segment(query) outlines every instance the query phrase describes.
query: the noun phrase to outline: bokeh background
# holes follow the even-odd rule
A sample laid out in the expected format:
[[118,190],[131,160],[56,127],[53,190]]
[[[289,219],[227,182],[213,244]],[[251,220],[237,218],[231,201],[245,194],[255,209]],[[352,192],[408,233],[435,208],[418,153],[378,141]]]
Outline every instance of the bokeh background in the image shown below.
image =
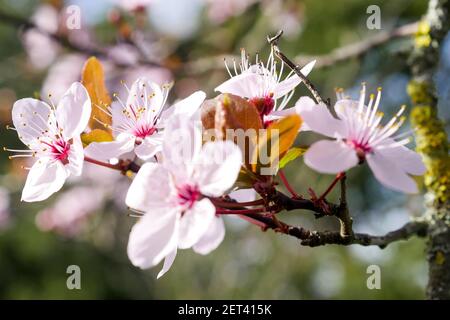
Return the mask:
[[[123,201],[130,181],[114,172],[87,166],[81,178],[71,180],[62,191],[41,203],[29,204],[20,202],[20,194],[26,175],[26,161],[9,161],[7,152],[0,155],[0,299],[93,299],[116,298],[143,299],[415,299],[423,299],[427,276],[423,241],[418,239],[394,244],[383,250],[376,248],[331,246],[316,248],[301,247],[295,239],[261,230],[237,218],[226,217],[227,231],[225,242],[209,256],[200,256],[189,250],[180,252],[171,270],[161,280],[155,280],[159,267],[144,272],[133,267],[126,256],[126,244],[129,231],[135,220],[129,216]],[[265,36],[283,28],[285,34],[280,45],[292,57],[315,57],[347,44],[363,41],[379,32],[419,20],[428,5],[426,0],[367,1],[359,0],[326,1],[322,0],[289,1],[247,0],[51,1],[0,0],[0,139],[3,146],[23,148],[15,133],[4,128],[9,123],[12,104],[19,98],[52,94],[56,102],[71,82],[79,80],[83,63],[89,56],[88,48],[101,49],[109,92],[123,92],[122,80],[129,84],[138,76],[147,76],[160,83],[175,79],[175,86],[170,95],[171,102],[199,89],[206,91],[209,97],[215,97],[214,88],[228,77],[223,65],[223,58],[239,54],[242,47],[265,58],[269,51]],[[366,81],[370,90],[383,86],[382,107],[386,114],[393,115],[401,104],[410,104],[406,91],[408,72],[405,61],[412,42],[407,38],[392,41],[363,55],[328,67],[314,69],[310,76],[324,96],[334,99],[334,87],[344,87],[350,95],[357,95],[362,81]],[[420,215],[424,209],[422,195],[408,196],[383,188],[364,166],[349,173],[349,203],[356,231],[381,234],[399,227],[412,216]],[[333,177],[312,172],[298,158],[286,168],[285,173],[303,195],[310,187],[319,192],[327,187]],[[450,41],[446,41],[436,80],[441,98],[440,114],[448,123],[449,111],[448,105],[450,61]],[[310,212],[297,211],[283,214],[282,219],[316,230],[334,229],[338,227],[334,220],[325,218],[316,221]],[[31,20],[45,32],[57,34],[65,41],[63,45],[36,31],[19,26],[17,19],[5,19],[5,15]],[[82,27],[79,31],[66,28],[67,6],[74,4],[80,7]],[[366,27],[367,7],[374,4],[381,8],[381,30],[370,30]],[[369,290],[366,285],[368,266],[373,264],[381,267],[381,290]],[[66,269],[70,264],[81,267],[81,290],[68,290]],[[314,135],[300,134],[297,145],[306,145],[315,139]],[[291,103],[308,92],[300,87]],[[338,199],[334,192],[330,199]]]

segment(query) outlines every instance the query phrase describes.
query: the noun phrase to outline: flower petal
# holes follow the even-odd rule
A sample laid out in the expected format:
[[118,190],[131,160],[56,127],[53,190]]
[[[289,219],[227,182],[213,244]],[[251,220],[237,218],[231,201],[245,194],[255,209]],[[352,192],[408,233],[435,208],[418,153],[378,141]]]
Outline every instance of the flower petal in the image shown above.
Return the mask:
[[[284,96],[291,91],[302,82],[302,79],[297,75],[295,74],[280,82],[275,86],[274,91],[274,97],[273,97],[275,100],[280,98]],[[306,65],[301,69],[301,71],[304,76],[308,76],[309,74],[312,70],[317,60],[313,60]]]
[[313,131],[329,137],[345,137],[347,133],[345,123],[341,120],[334,118],[328,109],[325,104],[321,103],[311,108],[310,104],[308,103],[302,106],[300,105],[295,106],[301,111],[301,116],[305,124]]
[[230,193],[229,195],[230,197],[238,202],[247,202],[255,200],[257,195],[255,190],[251,188],[247,189],[239,189]]
[[157,207],[166,206],[170,199],[171,189],[168,172],[161,164],[155,163],[145,163],[140,169],[133,180],[127,193],[125,203],[131,208],[144,212],[151,211],[155,206]]
[[44,102],[36,99],[28,98],[24,98],[15,102],[12,109],[12,118],[14,126],[16,129],[19,137],[22,142],[31,148],[35,147],[39,144],[37,140],[49,126],[48,124],[51,112],[50,106]]
[[261,79],[262,77],[257,74],[250,72],[246,72],[232,77],[214,89],[217,91],[223,93],[230,93],[239,96],[243,98],[251,98],[256,97],[261,90],[258,88],[258,84],[261,83]]
[[123,134],[118,136],[116,141],[108,142],[94,142],[89,144],[84,150],[85,156],[100,160],[107,160],[118,157],[121,155],[134,150],[135,140],[134,136]]
[[138,78],[133,84],[130,89],[128,97],[126,103],[126,107],[132,115],[144,105],[147,109],[146,114],[145,112],[147,122],[153,122],[154,118],[158,115],[163,107],[164,100],[164,95],[159,85],[155,83],[151,82],[145,78]]
[[77,136],[73,138],[73,142],[70,147],[69,155],[68,160],[69,161],[67,165],[66,164],[66,168],[69,172],[71,174],[75,176],[80,176],[82,172],[84,160],[84,153],[83,146],[81,140],[79,136]]
[[144,139],[141,144],[136,147],[134,151],[137,156],[141,159],[145,161],[150,159],[155,156],[158,152],[162,151],[162,133],[156,133],[151,136]]
[[184,212],[184,213],[180,220],[179,239],[178,244],[178,248],[182,249],[186,249],[191,247],[196,244],[199,240],[207,231],[210,225],[212,220],[215,216],[215,208],[209,199],[205,199],[195,202],[192,208]]
[[217,248],[223,240],[225,235],[225,228],[224,223],[222,218],[215,216],[212,221],[206,232],[200,239],[193,247],[193,250],[197,253],[204,255],[208,254]]
[[133,265],[144,269],[152,267],[156,265],[165,257],[175,249],[177,244],[179,223],[178,216],[175,208],[162,208],[154,208],[143,216],[133,227],[130,233],[127,250],[129,258]]
[[22,201],[30,202],[41,201],[46,199],[54,193],[61,189],[67,177],[67,173],[63,164],[59,161],[53,161],[48,158],[41,158],[34,163],[28,174],[27,179],[22,194]]
[[217,142],[208,142],[204,145],[200,154],[197,160],[195,171],[195,180],[198,182],[200,190],[202,194],[215,197],[223,195],[227,191],[234,185],[240,170],[242,163],[242,154],[240,149],[232,141],[219,141]]
[[354,150],[341,141],[322,140],[313,144],[307,151],[304,156],[304,160],[307,165],[318,172],[327,173],[337,173],[345,171],[358,164],[358,158]]
[[418,189],[416,184],[414,180],[408,175],[402,167],[402,163],[390,158],[383,154],[379,152],[374,152],[367,155],[366,158],[369,166],[373,172],[376,178],[384,185],[394,190],[403,192],[408,193],[417,193]]
[[192,94],[176,103],[162,113],[159,123],[163,126],[166,121],[173,116],[178,115],[182,115],[185,117],[189,118],[193,117],[195,113],[199,110],[201,105],[206,98],[206,94],[202,91],[197,91]]
[[[422,175],[425,173],[426,169],[421,156],[417,153],[411,150],[404,146],[396,146],[398,147],[391,148],[377,149],[376,152],[379,153],[388,158],[392,161],[398,163],[403,169],[406,172],[413,175]],[[387,144],[393,143],[393,139],[388,139]]]
[[172,265],[176,257],[177,253],[177,248],[176,248],[165,257],[163,266],[162,270],[158,273],[157,278],[158,279],[162,277],[166,272],[168,272]]
[[56,118],[59,126],[63,131],[63,135],[67,138],[71,138],[81,134],[87,127],[91,113],[91,101],[88,92],[82,84],[78,82],[74,82],[61,99],[56,109]]

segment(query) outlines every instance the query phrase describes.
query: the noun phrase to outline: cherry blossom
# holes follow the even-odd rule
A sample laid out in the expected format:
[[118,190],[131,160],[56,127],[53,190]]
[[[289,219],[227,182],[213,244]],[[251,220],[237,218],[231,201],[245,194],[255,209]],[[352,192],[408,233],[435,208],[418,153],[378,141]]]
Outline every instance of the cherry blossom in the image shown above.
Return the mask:
[[[265,121],[270,121],[276,118],[283,117],[295,112],[300,112],[299,108],[293,108],[285,109],[293,94],[295,87],[301,83],[302,79],[292,72],[288,74],[286,78],[282,80],[284,64],[282,63],[279,70],[272,50],[266,65],[256,57],[256,63],[251,65],[244,49],[241,52],[241,62],[238,69],[234,61],[232,70],[225,64],[228,72],[231,78],[214,89],[222,93],[229,93],[237,95],[247,99],[254,104]],[[306,76],[310,73],[315,64],[315,60],[302,67],[301,72]],[[277,103],[281,98],[281,103]]]
[[160,87],[158,84],[149,81],[145,78],[138,78],[129,90],[129,94],[125,103],[116,95],[118,101],[112,104],[112,107],[107,110],[101,109],[112,117],[112,124],[111,128],[115,136],[115,141],[109,142],[96,142],[92,143],[86,148],[85,152],[87,156],[97,159],[103,159],[107,160],[118,157],[126,153],[133,151],[137,156],[143,160],[148,160],[155,156],[161,150],[162,144],[162,131],[164,124],[171,115],[181,113],[188,117],[192,117],[199,108],[205,98],[205,94],[201,91],[196,92],[167,109],[163,110],[171,85],[167,84]]
[[339,173],[366,161],[377,179],[384,185],[392,189],[408,193],[418,193],[417,185],[409,175],[422,175],[425,171],[425,167],[419,154],[404,146],[411,140],[403,134],[394,135],[405,121],[400,117],[404,110],[404,106],[386,125],[380,125],[383,114],[378,112],[381,96],[381,89],[378,90],[377,96],[371,95],[367,107],[365,103],[366,90],[364,85],[358,102],[341,96],[335,105],[335,109],[339,119],[334,118],[323,103],[302,113],[303,119],[312,130],[336,140],[322,140],[315,143],[311,146],[304,156],[306,164],[317,171],[325,173]]
[[170,269],[178,249],[187,249],[192,247],[197,253],[206,254],[215,249],[223,239],[225,231],[222,218],[216,216],[214,204],[207,197],[219,197],[231,189],[238,175],[242,161],[240,149],[231,141],[209,142],[202,146],[201,130],[192,122],[181,116],[177,116],[169,120],[165,133],[162,153],[163,163],[145,163],[134,178],[127,195],[126,202],[129,207],[144,214],[131,231],[128,246],[128,256],[133,264],[141,268],[148,268],[156,265],[165,258],[164,264],[158,278]]
[[9,158],[24,157],[34,157],[38,159],[30,169],[22,194],[22,200],[28,202],[45,200],[55,192],[61,189],[67,177],[71,175],[77,176],[81,174],[84,160],[83,147],[80,139],[80,135],[86,127],[91,113],[91,103],[88,93],[82,84],[74,82],[56,106],[33,98],[26,98],[16,101],[13,106],[12,117],[15,129],[20,139],[30,150],[23,150],[5,149],[5,150],[17,153]]

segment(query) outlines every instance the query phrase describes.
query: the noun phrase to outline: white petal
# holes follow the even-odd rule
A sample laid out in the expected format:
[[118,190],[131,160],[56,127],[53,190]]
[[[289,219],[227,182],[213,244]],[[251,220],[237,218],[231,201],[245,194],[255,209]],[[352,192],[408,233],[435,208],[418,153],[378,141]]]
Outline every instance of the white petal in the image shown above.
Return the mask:
[[132,264],[143,269],[149,268],[156,265],[166,256],[173,251],[176,247],[178,236],[178,221],[176,209],[164,208],[154,208],[143,216],[133,227],[130,234],[127,250],[129,258]]
[[96,159],[101,160],[107,160],[118,157],[123,154],[124,154],[133,150],[135,145],[135,140],[134,136],[120,134],[116,141],[106,142],[94,142],[89,144],[84,150],[85,156]]
[[401,166],[401,163],[387,157],[380,153],[375,151],[374,153],[368,154],[366,158],[369,166],[372,170],[376,178],[384,185],[394,190],[403,192],[408,193],[417,193],[418,189],[416,184],[414,180],[409,176]]
[[311,130],[326,136],[331,137],[345,137],[347,134],[346,127],[344,121],[334,118],[328,109],[323,103],[317,105],[312,108],[308,105],[306,105],[303,107],[297,106],[300,110],[302,119],[307,126]]
[[304,156],[304,160],[307,165],[318,172],[327,173],[337,173],[345,171],[358,164],[358,158],[354,150],[341,141],[322,140],[313,144],[307,151]]
[[81,134],[84,131],[88,124],[91,113],[91,101],[88,93],[84,86],[78,82],[74,82],[61,99],[56,110],[56,116],[59,127],[63,129],[63,135],[67,138],[71,138]]
[[171,188],[168,171],[160,164],[156,163],[145,163],[140,169],[134,178],[127,193],[126,199],[125,201],[128,207],[144,212],[151,210],[155,206],[159,207],[164,206],[170,201],[169,197],[171,194]]
[[[273,97],[275,100],[280,98],[290,92],[297,86],[302,82],[302,80],[298,75],[294,74],[293,75],[277,84],[274,89],[274,97]],[[308,76],[309,74],[312,70],[316,62],[316,60],[315,60],[305,65],[301,70],[301,71],[304,76]]]
[[172,265],[176,257],[177,252],[177,248],[176,248],[165,257],[163,266],[162,270],[158,273],[157,278],[158,279],[162,277],[166,272],[168,272]]
[[79,136],[77,136],[73,138],[73,142],[70,147],[69,155],[68,159],[69,163],[66,166],[66,168],[70,173],[71,174],[75,176],[81,176],[84,160],[84,153],[83,146],[81,140]]
[[240,170],[242,163],[242,154],[238,146],[230,141],[219,141],[217,142],[207,142],[203,147],[198,159],[195,170],[195,180],[198,182],[201,192],[205,195],[216,197],[222,195],[234,185]]
[[137,156],[141,159],[145,161],[150,159],[155,156],[158,152],[162,151],[162,133],[156,133],[151,136],[144,139],[141,144],[136,147],[134,151]]
[[[422,175],[425,173],[426,169],[421,156],[417,153],[411,150],[404,146],[396,146],[398,147],[391,148],[377,149],[376,152],[380,153],[384,156],[388,158],[392,161],[397,163],[406,172],[413,175]],[[387,139],[391,141],[386,143],[394,143],[394,141],[390,139]]]
[[193,247],[193,250],[197,253],[204,255],[208,254],[217,248],[223,240],[225,235],[225,228],[223,220],[221,217],[214,217],[207,231]]
[[18,135],[22,142],[27,145],[30,145],[31,148],[38,143],[36,139],[48,128],[49,115],[51,114],[51,109],[49,105],[39,100],[30,98],[26,98],[18,100],[14,103],[12,111],[12,118],[14,126],[17,130]]
[[252,98],[258,95],[258,92],[261,91],[258,87],[258,83],[261,83],[261,79],[262,77],[254,73],[247,72],[233,77],[223,83],[214,89],[217,91],[223,93],[230,93],[239,96],[243,98]]
[[163,163],[177,178],[190,177],[193,169],[193,159],[198,156],[202,147],[202,133],[201,122],[195,122],[180,115],[178,115],[170,118],[164,131],[163,149],[162,153],[163,159]]
[[41,158],[33,165],[28,174],[27,179],[22,194],[22,201],[30,202],[41,201],[46,199],[54,193],[61,189],[67,177],[67,173],[63,164],[59,161],[53,161],[47,158]]
[[[149,81],[145,78],[138,78],[133,84],[130,89],[129,95],[127,99],[126,105],[127,109],[132,108],[136,112],[140,107],[145,106],[147,109],[146,115],[147,117],[147,121],[152,122],[155,116],[158,115],[163,107],[164,100],[164,96],[160,87],[160,86],[155,83]],[[128,110],[132,113],[134,111]]]
[[171,117],[177,115],[182,115],[185,117],[189,118],[193,117],[200,108],[201,105],[206,98],[206,94],[202,91],[197,91],[192,94],[186,98],[176,103],[172,106],[163,112],[161,116],[160,122],[164,123],[166,121]]
[[178,248],[182,249],[186,249],[191,247],[198,242],[201,237],[205,234],[207,230],[215,216],[215,208],[209,199],[205,199],[195,202],[192,208],[184,212],[184,213],[180,220],[179,239],[178,244]]

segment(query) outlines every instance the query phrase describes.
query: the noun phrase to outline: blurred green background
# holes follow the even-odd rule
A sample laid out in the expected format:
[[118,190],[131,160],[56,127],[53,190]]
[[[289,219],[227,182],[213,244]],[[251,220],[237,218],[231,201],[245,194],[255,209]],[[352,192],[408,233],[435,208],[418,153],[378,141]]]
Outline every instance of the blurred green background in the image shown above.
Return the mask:
[[[233,217],[226,219],[227,233],[223,244],[209,256],[200,256],[190,250],[180,251],[172,268],[162,279],[156,280],[159,267],[144,272],[133,267],[126,256],[127,236],[134,221],[122,203],[126,192],[127,178],[89,171],[85,178],[65,186],[64,190],[42,203],[30,204],[20,202],[20,194],[26,173],[21,167],[25,162],[8,160],[8,154],[2,152],[0,161],[0,299],[95,299],[114,298],[149,299],[423,299],[427,276],[423,241],[418,239],[394,244],[383,250],[376,248],[330,246],[317,248],[301,247],[295,239],[259,229]],[[280,45],[289,56],[314,56],[327,53],[343,45],[364,40],[381,31],[419,20],[428,5],[424,0],[369,1],[357,0],[254,1],[218,0],[153,1],[147,8],[129,8],[125,1],[10,1],[0,0],[0,12],[34,21],[51,32],[55,31],[82,47],[93,45],[116,53],[103,57],[110,92],[120,91],[119,78],[130,82],[140,73],[151,74],[158,83],[170,78],[176,81],[169,100],[180,98],[199,88],[214,98],[213,89],[228,77],[222,63],[222,56],[237,55],[243,47],[251,54],[258,52],[264,61],[269,50],[265,37],[283,27],[285,34]],[[59,86],[79,79],[82,63],[87,56],[32,35],[1,17],[0,24],[0,134],[2,145],[23,148],[14,131],[3,129],[10,121],[10,110],[16,99],[60,90]],[[382,109],[390,116],[403,104],[409,105],[406,90],[408,75],[405,59],[410,47],[410,39],[398,39],[357,58],[326,68],[313,70],[310,77],[325,97],[334,98],[334,87],[344,87],[349,94],[356,95],[363,80],[371,90],[383,86]],[[349,203],[356,231],[380,234],[399,227],[412,216],[423,212],[423,195],[406,196],[381,187],[365,166],[351,171],[349,177]],[[298,158],[285,169],[286,175],[304,196],[310,187],[319,192],[327,187],[333,177],[312,172]],[[281,219],[316,230],[334,229],[338,227],[334,220],[325,218],[316,221],[310,212],[297,211],[283,214]],[[60,21],[54,26],[49,22],[54,12],[64,17],[65,6],[80,5],[83,30],[62,30]],[[137,63],[128,49],[114,51],[115,45],[129,43],[129,30],[134,30],[135,40],[146,56],[164,61],[164,68]],[[381,8],[381,30],[370,30],[366,27],[367,7],[375,4]],[[68,290],[66,286],[68,265],[78,265],[81,269],[81,290]],[[381,290],[369,290],[366,285],[368,266],[374,264],[381,267]],[[436,76],[441,96],[446,97],[448,84],[444,80],[450,68],[445,60]],[[307,144],[316,138],[309,134],[301,134],[297,144]],[[291,103],[307,92],[300,87]],[[448,106],[444,104],[440,106],[444,117],[448,117]],[[36,17],[42,6],[53,8]],[[110,62],[115,59],[121,61],[121,67]],[[337,200],[337,194],[332,193],[331,200]],[[48,222],[59,219],[59,225]]]

